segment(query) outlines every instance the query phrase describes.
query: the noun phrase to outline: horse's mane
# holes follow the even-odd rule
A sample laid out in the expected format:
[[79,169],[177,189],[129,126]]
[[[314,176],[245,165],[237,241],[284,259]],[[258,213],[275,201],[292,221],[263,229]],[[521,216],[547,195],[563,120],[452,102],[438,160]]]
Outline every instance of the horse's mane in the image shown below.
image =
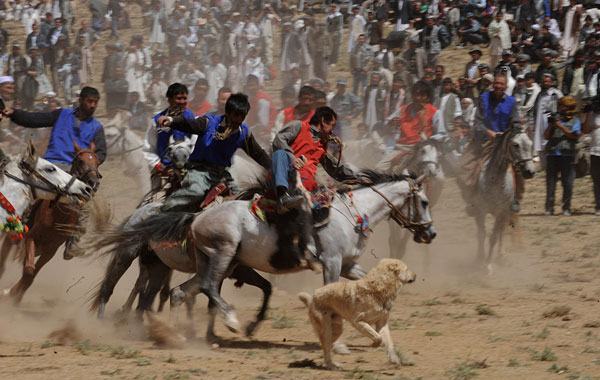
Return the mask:
[[497,173],[505,170],[509,162],[509,157],[507,153],[509,148],[508,145],[513,137],[514,135],[514,129],[512,128],[506,132],[502,134],[492,141],[490,149],[491,149],[490,153],[489,158],[488,170],[492,170]]
[[405,180],[408,178],[417,179],[413,172],[408,175],[402,174],[393,174],[377,172],[373,170],[367,169],[363,169],[358,172],[358,177],[362,178],[357,182],[350,183],[355,186],[354,188],[344,187],[339,188],[338,191],[340,193],[344,193],[361,188],[379,184]]

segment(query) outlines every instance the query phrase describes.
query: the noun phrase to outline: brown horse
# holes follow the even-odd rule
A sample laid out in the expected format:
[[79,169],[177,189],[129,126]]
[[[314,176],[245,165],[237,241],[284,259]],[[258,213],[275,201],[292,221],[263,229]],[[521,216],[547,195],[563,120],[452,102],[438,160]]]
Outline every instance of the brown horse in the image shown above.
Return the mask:
[[[16,259],[23,261],[23,273],[21,279],[8,291],[4,291],[13,299],[16,304],[20,303],[26,291],[32,284],[34,279],[44,265],[48,263],[54,256],[59,247],[73,234],[81,209],[79,205],[74,206],[52,200],[41,200],[33,209],[29,219],[32,223],[29,230],[24,239],[24,245]],[[74,141],[75,155],[70,172],[75,177],[90,186],[96,192],[101,176],[98,170],[100,162],[95,153],[95,146],[92,141],[89,148],[81,149]],[[9,254],[3,247],[2,254]],[[35,262],[35,256],[39,258]]]

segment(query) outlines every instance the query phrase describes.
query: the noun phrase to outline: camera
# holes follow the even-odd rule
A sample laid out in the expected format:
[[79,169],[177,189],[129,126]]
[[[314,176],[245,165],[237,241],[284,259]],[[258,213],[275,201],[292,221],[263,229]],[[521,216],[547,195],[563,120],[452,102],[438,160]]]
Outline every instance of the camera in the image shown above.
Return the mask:
[[556,112],[546,112],[547,119],[549,124],[552,123],[556,123],[556,122],[559,118],[559,114]]

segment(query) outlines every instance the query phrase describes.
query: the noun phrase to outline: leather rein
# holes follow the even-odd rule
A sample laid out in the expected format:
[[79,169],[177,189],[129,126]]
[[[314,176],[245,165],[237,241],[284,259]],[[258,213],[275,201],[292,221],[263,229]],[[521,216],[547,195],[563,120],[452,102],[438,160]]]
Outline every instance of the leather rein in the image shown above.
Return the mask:
[[[391,209],[390,214],[390,218],[403,227],[414,233],[419,232],[422,228],[427,227],[433,223],[431,222],[414,222],[413,220],[421,220],[421,213],[417,204],[418,200],[417,194],[421,188],[419,184],[412,178],[405,178],[409,185],[409,191],[404,201],[400,207],[395,206],[392,201],[374,186],[369,186],[372,190],[383,198]],[[405,215],[401,210],[406,204],[408,215]]]

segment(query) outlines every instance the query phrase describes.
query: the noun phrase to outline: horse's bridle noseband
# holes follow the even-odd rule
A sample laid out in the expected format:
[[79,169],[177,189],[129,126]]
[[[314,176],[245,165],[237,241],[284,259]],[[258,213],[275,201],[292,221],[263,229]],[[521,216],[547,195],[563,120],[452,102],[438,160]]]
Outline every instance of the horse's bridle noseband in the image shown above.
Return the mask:
[[[421,185],[417,181],[412,178],[405,178],[409,185],[409,193],[400,207],[395,206],[392,201],[376,188],[374,186],[370,186],[370,188],[384,199],[390,208],[390,218],[403,227],[414,233],[420,232],[424,229],[430,226],[433,222],[414,222],[412,216],[419,220],[421,219],[421,214],[417,203],[418,199],[417,193],[421,190]],[[406,215],[400,210],[406,205],[407,205],[408,215]],[[415,210],[411,213],[411,208]]]

